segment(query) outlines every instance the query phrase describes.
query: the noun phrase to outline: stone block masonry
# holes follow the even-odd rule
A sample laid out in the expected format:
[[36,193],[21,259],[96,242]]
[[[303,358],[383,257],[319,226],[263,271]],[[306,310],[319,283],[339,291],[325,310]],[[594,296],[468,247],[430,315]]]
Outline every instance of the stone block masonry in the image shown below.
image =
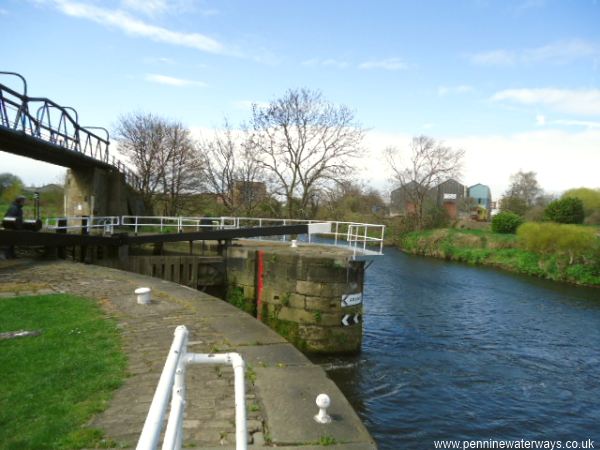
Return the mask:
[[[242,245],[231,246],[227,252],[227,259],[228,301],[245,310],[254,314],[301,350],[311,353],[350,353],[359,351],[362,339],[362,302],[352,306],[342,306],[342,297],[351,294],[362,295],[364,280],[364,261],[351,260],[350,255],[338,249],[332,250],[311,246],[292,248],[287,245],[258,245],[254,242],[245,241]],[[260,304],[257,304],[257,271],[259,250],[262,252],[263,268],[263,287]]]

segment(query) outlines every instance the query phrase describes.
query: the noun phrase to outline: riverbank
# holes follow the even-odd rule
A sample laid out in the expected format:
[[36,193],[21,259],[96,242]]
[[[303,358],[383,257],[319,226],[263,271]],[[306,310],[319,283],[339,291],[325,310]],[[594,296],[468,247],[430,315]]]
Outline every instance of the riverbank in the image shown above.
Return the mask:
[[544,255],[528,251],[521,248],[518,237],[511,234],[499,234],[484,230],[466,230],[450,228],[405,233],[394,242],[403,251],[410,254],[434,257],[452,261],[464,262],[471,264],[490,266],[517,273],[529,275],[551,280],[589,286],[600,287],[600,271],[596,265],[579,263],[570,264],[558,255]]
[[[105,411],[98,414],[85,427],[98,432],[99,440],[89,447],[133,448],[136,444],[177,326],[184,323],[190,331],[189,350],[200,353],[227,352],[233,351],[241,354],[246,362],[246,393],[249,439],[254,447],[271,446],[313,449],[320,444],[334,444],[332,448],[359,450],[374,450],[376,446],[362,423],[343,395],[322,369],[311,362],[283,338],[249,315],[223,301],[199,291],[170,282],[103,267],[67,262],[39,262],[21,259],[0,262],[0,298],[40,294],[67,293],[95,300],[109,317],[117,321],[123,341],[123,350],[127,356],[127,377],[114,394]],[[192,367],[188,372],[186,414],[184,421],[184,447],[189,448],[232,448],[234,444],[233,372],[230,367],[204,366]],[[335,420],[329,425],[319,425],[312,419],[317,411],[314,398],[324,391],[332,400],[330,411]],[[149,305],[137,305],[133,291],[140,286],[152,287],[153,302]]]

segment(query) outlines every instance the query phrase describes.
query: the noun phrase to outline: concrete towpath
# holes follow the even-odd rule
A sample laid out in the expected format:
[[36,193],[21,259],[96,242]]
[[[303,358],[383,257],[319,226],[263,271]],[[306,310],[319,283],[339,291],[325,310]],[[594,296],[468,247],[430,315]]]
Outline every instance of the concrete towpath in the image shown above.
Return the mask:
[[[128,375],[105,411],[94,418],[88,426],[103,429],[107,438],[117,448],[135,448],[171,343],[175,327],[184,324],[190,329],[189,351],[201,353],[236,351],[243,356],[247,364],[247,382],[246,395],[249,442],[254,447],[290,447],[307,450],[318,448],[325,444],[335,448],[354,450],[377,449],[371,437],[344,396],[321,368],[315,365],[284,339],[254,318],[223,301],[187,287],[157,279],[107,268],[62,261],[41,262],[22,261],[0,264],[0,298],[15,295],[34,295],[61,292],[97,299],[107,313],[117,319],[122,332],[124,350],[128,356]],[[225,366],[193,366],[187,371],[186,380],[188,389],[184,430],[184,446],[202,448],[234,448],[235,441],[233,370]],[[331,397],[333,423],[319,426],[312,418],[316,414],[315,397],[324,391]],[[152,305],[137,305],[133,291],[140,286],[152,287]]]

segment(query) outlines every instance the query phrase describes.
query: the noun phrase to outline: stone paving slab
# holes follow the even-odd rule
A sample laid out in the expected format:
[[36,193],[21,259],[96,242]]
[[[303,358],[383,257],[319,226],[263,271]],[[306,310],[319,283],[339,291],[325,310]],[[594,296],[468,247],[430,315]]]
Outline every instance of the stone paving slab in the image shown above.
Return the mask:
[[285,366],[302,366],[311,365],[310,360],[300,352],[296,351],[295,347],[287,342],[283,344],[276,344],[244,347],[240,347],[239,352],[247,363],[253,366],[263,367],[272,366],[278,367]]
[[[358,450],[375,448],[366,430],[346,400],[320,367],[315,366],[303,355],[273,331],[247,314],[224,302],[199,291],[158,279],[102,267],[62,261],[42,262],[19,260],[8,264],[0,264],[0,298],[18,295],[38,295],[62,292],[97,299],[107,314],[117,319],[122,332],[123,348],[128,356],[128,376],[114,395],[107,410],[92,419],[88,426],[104,429],[107,438],[114,440],[119,448],[131,448],[136,445],[177,325],[185,324],[190,331],[189,351],[200,353],[220,351],[239,351],[247,360],[247,407],[249,442],[255,447],[280,443],[311,450],[322,435],[335,437],[337,441],[351,444],[331,447]],[[227,366],[195,366],[186,373],[187,401],[184,423],[186,448],[233,448],[235,440],[233,371]],[[327,392],[332,398],[336,421],[330,426],[317,425],[311,418],[316,414],[315,397],[319,392]],[[142,285],[152,288],[153,302],[149,305],[137,305],[133,291]]]
[[[341,443],[363,443],[375,446],[368,432],[338,388],[319,366],[302,366],[300,367],[282,367],[256,368],[256,390],[265,406],[266,420],[273,444],[290,445],[300,442],[318,442],[323,438],[332,438]],[[318,412],[315,404],[316,396],[322,393],[328,394],[332,402],[328,411],[332,418],[332,422],[328,424],[318,424],[312,417]]]

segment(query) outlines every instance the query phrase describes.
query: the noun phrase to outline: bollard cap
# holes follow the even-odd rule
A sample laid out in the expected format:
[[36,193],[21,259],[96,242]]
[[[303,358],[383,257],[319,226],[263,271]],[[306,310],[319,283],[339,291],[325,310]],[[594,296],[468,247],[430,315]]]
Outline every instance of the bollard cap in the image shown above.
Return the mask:
[[316,399],[316,403],[319,408],[327,408],[329,407],[331,403],[330,398],[327,394],[319,394]]
[[136,295],[145,294],[151,292],[151,289],[147,287],[139,287],[141,288],[137,288],[134,292]]

